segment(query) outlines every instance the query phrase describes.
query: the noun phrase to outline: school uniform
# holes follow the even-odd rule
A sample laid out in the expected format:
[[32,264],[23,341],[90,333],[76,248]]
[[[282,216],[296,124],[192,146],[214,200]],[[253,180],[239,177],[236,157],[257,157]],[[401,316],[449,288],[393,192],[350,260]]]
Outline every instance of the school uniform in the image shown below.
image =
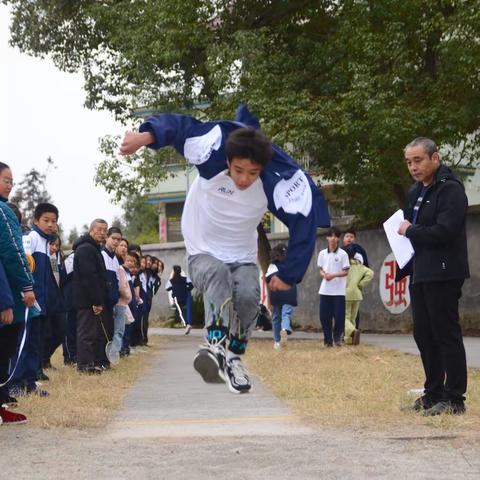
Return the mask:
[[[319,291],[320,297],[320,307],[319,311],[320,319],[324,336],[324,342],[326,345],[339,344],[342,342],[344,332],[345,312],[345,296],[347,280],[346,276],[336,277],[329,281],[322,279]],[[331,251],[327,248],[320,252],[317,261],[317,265],[326,272],[331,273],[338,273],[349,270],[350,264],[347,253],[342,249],[338,247],[335,251]],[[334,319],[333,332],[332,330],[332,323]]]

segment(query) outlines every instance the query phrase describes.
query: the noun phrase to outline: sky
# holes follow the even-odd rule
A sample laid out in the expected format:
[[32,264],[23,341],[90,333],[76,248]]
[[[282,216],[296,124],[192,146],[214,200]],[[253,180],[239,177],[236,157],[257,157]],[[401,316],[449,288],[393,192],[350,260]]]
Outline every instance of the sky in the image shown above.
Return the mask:
[[94,185],[95,166],[103,159],[98,147],[100,137],[108,134],[121,135],[127,130],[107,112],[92,111],[83,107],[86,95],[83,89],[83,77],[79,74],[64,73],[55,68],[51,60],[29,57],[8,45],[10,16],[8,8],[0,3],[0,160],[11,167],[14,181],[18,182],[33,167],[42,172],[47,168],[46,160],[50,155],[58,168],[47,171],[47,189],[60,212],[59,219],[66,237],[75,225],[79,230],[85,224],[89,224],[94,218],[101,217],[110,223],[114,217],[123,215],[119,205],[115,205],[104,189]]

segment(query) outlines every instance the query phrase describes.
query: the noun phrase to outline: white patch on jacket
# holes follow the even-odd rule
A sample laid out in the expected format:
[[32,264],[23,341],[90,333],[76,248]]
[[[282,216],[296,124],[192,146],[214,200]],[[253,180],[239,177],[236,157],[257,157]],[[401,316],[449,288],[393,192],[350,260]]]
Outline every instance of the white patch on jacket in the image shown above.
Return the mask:
[[187,138],[184,145],[184,156],[188,161],[189,163],[197,165],[202,164],[208,160],[214,150],[218,150],[222,143],[222,132],[220,126],[217,125],[207,133],[201,136]]
[[305,217],[309,215],[312,207],[312,192],[307,178],[303,171],[299,169],[289,180],[282,179],[276,184],[274,190],[273,195],[275,206],[278,211],[281,207],[287,213],[293,214],[302,213]]

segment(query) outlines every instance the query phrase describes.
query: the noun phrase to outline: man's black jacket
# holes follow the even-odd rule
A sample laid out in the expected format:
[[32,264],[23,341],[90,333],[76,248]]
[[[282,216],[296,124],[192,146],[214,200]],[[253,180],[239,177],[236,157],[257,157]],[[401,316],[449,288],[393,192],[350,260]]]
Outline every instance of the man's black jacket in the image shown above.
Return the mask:
[[73,307],[77,309],[91,308],[94,305],[105,305],[107,292],[107,274],[104,260],[101,252],[101,248],[88,233],[80,238],[74,246],[73,303]]
[[[468,201],[462,183],[454,176],[449,168],[441,165],[436,172],[432,185],[427,191],[420,207],[415,225],[410,226],[407,230],[406,235],[411,241],[415,251],[413,259],[413,283],[441,281],[469,278],[469,272],[467,245],[465,224]],[[405,219],[412,222],[413,216],[413,209],[423,186],[421,182],[417,182],[411,189],[407,198],[407,205],[404,211]]]

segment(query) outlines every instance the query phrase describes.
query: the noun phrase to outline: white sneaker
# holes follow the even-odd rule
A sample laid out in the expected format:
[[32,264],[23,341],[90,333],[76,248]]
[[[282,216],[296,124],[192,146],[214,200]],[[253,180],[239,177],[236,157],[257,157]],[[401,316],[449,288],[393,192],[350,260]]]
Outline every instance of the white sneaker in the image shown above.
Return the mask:
[[281,349],[281,346],[280,342],[274,342],[274,349],[278,350]]
[[184,334],[187,335],[189,334],[192,328],[191,325],[186,325]]
[[234,357],[226,361],[225,370],[225,379],[229,389],[233,393],[238,394],[247,393],[251,391],[252,387],[248,374],[242,362],[240,357]]

